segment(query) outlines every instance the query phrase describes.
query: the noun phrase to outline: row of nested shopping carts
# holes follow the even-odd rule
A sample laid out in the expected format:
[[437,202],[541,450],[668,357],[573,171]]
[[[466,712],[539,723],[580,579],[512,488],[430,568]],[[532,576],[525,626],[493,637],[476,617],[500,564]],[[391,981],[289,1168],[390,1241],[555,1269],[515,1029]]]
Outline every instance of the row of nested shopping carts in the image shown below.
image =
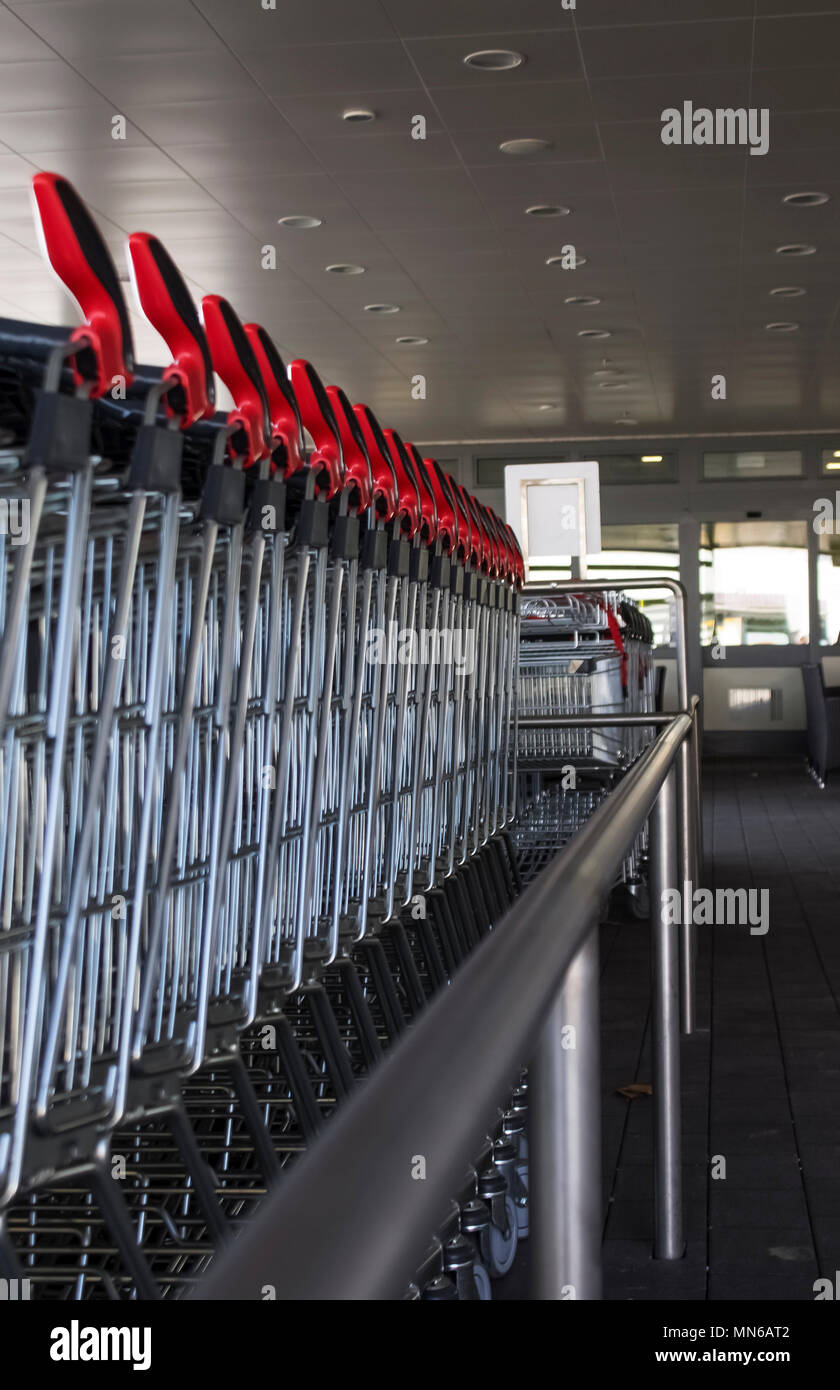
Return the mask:
[[[521,876],[528,882],[580,827],[654,738],[655,728],[642,724],[609,725],[611,714],[641,716],[656,709],[653,628],[643,611],[617,590],[571,592],[549,587],[528,590],[521,603],[521,640],[518,685],[518,758],[521,808],[515,831]],[[643,827],[622,868],[622,880],[628,891],[630,908],[640,916],[647,915],[646,871],[647,829]],[[567,725],[538,722],[566,717],[595,722]]]
[[[63,1299],[183,1298],[257,1210],[258,1204],[509,905],[520,886],[511,838],[516,780],[514,733],[522,557],[511,531],[437,466],[299,360],[286,369],[264,328],[241,324],[226,299],[206,296],[200,319],[180,274],[155,236],[132,234],[127,251],[140,306],[173,357],[165,371],[136,366],[118,274],[87,210],[65,179],[38,173],[33,194],[46,256],[82,309],[76,330],[0,320],[0,1278],[20,1297]],[[452,1204],[406,1292],[426,1299],[485,1298],[527,1231],[527,1077],[523,1074]],[[214,372],[234,397],[230,414],[214,413]]]

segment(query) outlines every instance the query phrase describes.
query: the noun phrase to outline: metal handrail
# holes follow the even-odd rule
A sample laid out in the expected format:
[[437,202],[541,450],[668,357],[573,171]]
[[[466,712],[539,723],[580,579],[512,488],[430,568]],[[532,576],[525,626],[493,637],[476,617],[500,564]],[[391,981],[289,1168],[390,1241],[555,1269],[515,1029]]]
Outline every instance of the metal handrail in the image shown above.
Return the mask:
[[[595,1187],[600,1204],[598,1055],[597,972],[591,969],[600,908],[645,820],[653,809],[651,899],[677,881],[675,760],[692,731],[693,715],[679,713],[593,815],[534,881],[348,1104],[336,1116],[304,1162],[264,1201],[253,1223],[217,1262],[194,1296],[219,1300],[254,1300],[268,1287],[282,1300],[399,1299],[488,1130],[496,1122],[500,1097],[535,1050],[538,1132],[531,1148],[534,1237],[542,1297],[599,1297],[598,1228],[591,1223]],[[670,1259],[681,1253],[681,1204],[679,1194],[679,1037],[677,940],[660,926],[662,914],[652,910],[655,964],[660,971],[661,997],[654,1005],[657,1063],[654,1078],[657,1125],[657,1254]],[[581,1009],[578,1055],[562,1050],[558,1029]],[[421,1155],[426,1177],[416,1178]],[[570,1171],[556,1171],[561,1157]]]

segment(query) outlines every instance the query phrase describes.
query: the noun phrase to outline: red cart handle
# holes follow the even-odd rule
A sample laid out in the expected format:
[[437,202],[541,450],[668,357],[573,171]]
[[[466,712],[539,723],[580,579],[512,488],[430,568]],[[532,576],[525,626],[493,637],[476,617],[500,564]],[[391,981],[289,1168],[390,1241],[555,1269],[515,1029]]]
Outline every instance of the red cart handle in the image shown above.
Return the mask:
[[503,575],[502,553],[495,527],[491,510],[482,504],[478,504],[480,515],[488,538],[490,554],[489,569],[490,578],[501,579]]
[[279,449],[283,452],[282,465],[284,479],[305,468],[306,450],[299,408],[289,381],[283,361],[273,341],[264,328],[253,322],[244,326],[244,332],[252,350],[260,373],[268,405],[273,447],[272,456],[275,462]]
[[424,541],[432,546],[438,538],[438,519],[436,502],[427,466],[419,451],[413,443],[406,442],[405,446],[412,463],[415,479],[420,495],[422,525],[421,530]]
[[309,466],[317,471],[316,486],[318,493],[328,500],[336,496],[345,485],[344,464],[338,425],[321,379],[311,364],[303,359],[297,359],[290,364],[289,376],[300,410],[302,420],[315,445],[315,453],[310,456]]
[[469,520],[470,534],[470,540],[469,559],[474,568],[481,571],[484,563],[484,537],[479,523],[472,506],[470,497],[464,486],[456,482],[454,485],[460,498],[463,510]]
[[74,378],[77,386],[86,383],[93,397],[102,396],[114,386],[116,377],[130,385],[134,370],[134,352],[129,316],[112,258],[88,210],[70,183],[56,173],[38,172],[32,180],[37,227],[44,252],[53,269],[77,302],[85,319],[84,324],[70,333],[70,342],[80,344],[74,359]]
[[444,476],[436,459],[429,458],[425,460],[428,467],[429,478],[435,500],[436,507],[438,536],[440,537],[443,550],[450,555],[456,551],[458,538],[457,517],[453,501],[444,481]]
[[373,500],[373,481],[371,468],[363,433],[352,407],[343,389],[335,385],[325,388],[337,422],[344,460],[346,483],[354,485],[350,503],[360,515],[371,507]]
[[510,581],[510,556],[507,540],[502,531],[500,520],[492,508],[485,507],[485,517],[490,531],[496,554],[496,577],[506,582]]
[[518,539],[510,524],[506,524],[505,528],[510,540],[513,554],[516,583],[518,591],[523,588],[525,580],[525,570],[524,559]]
[[479,562],[482,575],[490,576],[493,560],[492,543],[483,512],[477,501],[471,493],[467,492],[467,501],[472,510],[478,525],[480,537],[480,558]]
[[463,495],[462,490],[452,476],[448,474],[444,474],[445,483],[449,490],[457,518],[457,551],[458,557],[464,565],[471,564],[474,555],[473,528]]
[[244,436],[245,449],[236,449],[243,461],[243,467],[249,468],[270,454],[270,424],[268,406],[258,365],[240,320],[227,300],[219,295],[208,295],[202,299],[202,314],[214,368],[232,395],[235,407],[228,415],[228,424]]
[[413,476],[413,470],[402,440],[397,431],[390,429],[385,429],[384,434],[394,469],[396,479],[401,510],[408,519],[403,528],[406,534],[412,538],[420,532],[422,523],[419,492]]
[[163,379],[176,378],[177,388],[168,390],[164,398],[167,416],[180,419],[182,429],[212,415],[215,407],[215,383],[209,347],[191,296],[177,267],[160,241],[148,233],[136,232],[128,238],[129,264],[138,301],[144,315],[163,338],[173,357],[172,365],[163,373]]
[[496,520],[505,559],[505,572],[507,583],[513,587],[516,579],[516,564],[514,551],[507,528],[501,518],[497,517]]
[[373,478],[374,497],[378,515],[385,523],[395,519],[399,513],[400,503],[396,479],[387,444],[378,421],[370,408],[363,404],[355,404],[353,409],[363,436],[369,459]]

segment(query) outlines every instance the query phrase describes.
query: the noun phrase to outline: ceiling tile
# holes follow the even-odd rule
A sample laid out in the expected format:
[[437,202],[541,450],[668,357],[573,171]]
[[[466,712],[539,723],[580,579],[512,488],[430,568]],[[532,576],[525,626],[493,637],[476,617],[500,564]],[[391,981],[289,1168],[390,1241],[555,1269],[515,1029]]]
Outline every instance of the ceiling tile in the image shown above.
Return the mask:
[[[633,23],[648,24],[671,22],[690,23],[705,20],[719,20],[739,18],[751,20],[753,16],[753,0],[634,0],[632,11]],[[627,6],[620,0],[587,0],[586,12],[581,27],[628,24],[630,17]]]
[[[369,91],[355,88],[338,94],[332,93],[325,95],[310,92],[305,95],[292,96],[284,92],[275,97],[277,105],[302,140],[329,139],[345,136],[360,144],[386,134],[402,135],[411,131],[413,117],[420,113],[425,117],[427,133],[439,132],[444,128],[423,88],[417,83],[400,91],[377,91],[374,98]],[[373,109],[375,121],[354,125],[342,122],[342,112],[353,108]]]
[[286,127],[279,113],[266,97],[256,96],[250,98],[201,100],[188,102],[140,103],[125,103],[125,115],[140,132],[165,147],[169,144],[210,144],[270,139],[278,129],[285,131]]
[[[583,76],[578,45],[573,32],[568,29],[561,31],[487,33],[407,40],[406,48],[425,85],[431,89],[459,86],[480,90],[495,86],[504,86],[514,92],[529,84],[579,78]],[[482,48],[508,48],[524,55],[525,60],[519,67],[503,72],[489,72],[467,66],[463,60],[469,53]]]
[[625,76],[628,72],[638,75],[668,73],[697,74],[733,69],[749,69],[751,59],[752,23],[750,19],[734,19],[725,21],[682,24],[636,25],[606,29],[586,29],[579,32],[586,69],[591,79]]
[[266,9],[256,3],[247,7],[238,3],[231,6],[230,0],[195,0],[195,7],[233,49],[247,48],[284,49],[295,45],[334,44],[344,41],[353,41],[361,44],[393,38],[393,26],[383,6],[375,0],[309,0],[304,4],[277,0],[274,9]]
[[840,12],[832,14],[788,13],[786,17],[757,19],[755,30],[754,66],[758,69],[781,67],[834,67],[840,38]]
[[0,113],[0,142],[22,154],[42,151],[111,150],[118,145],[123,148],[149,144],[146,136],[129,124],[126,129],[124,140],[114,141],[112,119],[115,113],[112,105],[94,94],[90,106],[9,113]]
[[345,93],[360,87],[368,92],[389,91],[417,87],[417,75],[401,44],[395,41],[378,43],[335,43],[290,47],[283,45],[241,51],[242,62],[266,92],[279,98],[307,93]]
[[345,135],[329,139],[310,139],[309,147],[311,154],[321,167],[338,174],[342,172],[399,171],[407,167],[419,169],[460,167],[461,162],[449,135],[429,133],[423,141],[414,141],[407,127],[403,132],[360,140]]
[[[449,35],[468,35],[486,40],[488,34],[498,36],[505,33],[505,46],[511,46],[510,33],[536,30],[569,29],[575,19],[570,11],[562,9],[557,0],[521,0],[513,7],[508,0],[458,0],[457,5],[448,0],[424,0],[419,7],[414,0],[383,0],[384,7],[403,38]],[[493,47],[492,43],[484,41],[480,47]]]
[[552,128],[559,123],[580,124],[588,119],[591,109],[586,83],[580,80],[520,85],[516,88],[497,84],[478,87],[453,87],[436,89],[433,102],[448,129],[455,133],[463,131],[505,128],[521,132],[527,123],[531,127],[530,134],[539,136],[541,132],[536,122]]
[[234,56],[220,49],[216,51],[197,50],[189,52],[148,53],[77,59],[77,66],[84,76],[96,89],[115,103],[115,109],[121,110],[135,104],[148,105],[173,101],[184,102],[214,99],[223,92],[225,100],[256,95],[256,84]]
[[[47,0],[11,0],[9,8],[20,12],[21,19],[57,53],[71,58],[104,56],[109,58],[128,53],[170,53],[176,50],[210,49],[219,47],[219,38],[188,0],[144,0],[140,5],[131,0]],[[0,26],[0,51],[6,52],[6,33]]]
[[66,63],[57,59],[50,61],[0,62],[0,112],[54,111],[67,107],[101,105],[101,95]]

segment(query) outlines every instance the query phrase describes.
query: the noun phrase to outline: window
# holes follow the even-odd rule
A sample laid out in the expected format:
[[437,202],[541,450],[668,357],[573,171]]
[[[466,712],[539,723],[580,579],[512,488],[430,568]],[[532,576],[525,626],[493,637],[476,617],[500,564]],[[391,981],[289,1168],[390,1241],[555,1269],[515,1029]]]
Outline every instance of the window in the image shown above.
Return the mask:
[[809,639],[807,522],[751,522],[705,523],[701,528],[700,557],[701,643],[706,646],[771,645],[805,644]]
[[[662,575],[679,579],[679,534],[677,524],[611,525],[601,527],[602,552],[585,557],[584,572],[586,578],[603,579],[606,587],[621,579],[655,577]],[[636,591],[628,590],[628,597],[643,610],[653,626],[655,646],[667,646],[675,643],[675,597],[666,589]],[[541,584],[570,577],[570,560],[549,569],[530,568],[530,583]]]
[[607,454],[599,455],[600,481],[602,485],[638,484],[643,483],[667,483],[676,481],[678,476],[676,453],[663,453],[652,447],[650,452],[630,454]]
[[818,535],[819,552],[817,559],[817,588],[819,623],[818,642],[823,645],[836,645],[840,639],[840,535],[828,533]]
[[752,478],[789,477],[802,476],[802,454],[799,450],[780,451],[752,450],[739,452],[716,452],[704,453],[703,460],[704,479],[731,479],[748,480]]
[[836,449],[822,449],[822,472],[825,474],[840,473],[840,448]]
[[[615,525],[602,527],[602,552],[586,558],[586,577],[611,580],[665,576],[679,579],[679,526],[675,524]],[[676,616],[674,595],[666,588],[636,591],[628,590],[628,596],[647,616],[653,626],[655,646],[669,646],[675,643]]]
[[[649,452],[637,453],[600,454],[596,446],[590,450],[584,443],[577,452],[582,461],[598,459],[600,483],[607,486],[625,484],[654,483],[667,483],[677,481],[678,474],[676,453],[662,453],[653,446]],[[573,461],[571,456],[558,452],[548,455],[531,458],[477,458],[476,463],[476,486],[485,487],[504,487],[504,469],[506,465],[528,463]]]
[[509,465],[521,465],[527,463],[557,463],[570,461],[568,456],[558,452],[544,458],[520,458],[516,457],[498,458],[480,458],[476,460],[476,486],[486,488],[503,488],[505,484],[505,467]]

